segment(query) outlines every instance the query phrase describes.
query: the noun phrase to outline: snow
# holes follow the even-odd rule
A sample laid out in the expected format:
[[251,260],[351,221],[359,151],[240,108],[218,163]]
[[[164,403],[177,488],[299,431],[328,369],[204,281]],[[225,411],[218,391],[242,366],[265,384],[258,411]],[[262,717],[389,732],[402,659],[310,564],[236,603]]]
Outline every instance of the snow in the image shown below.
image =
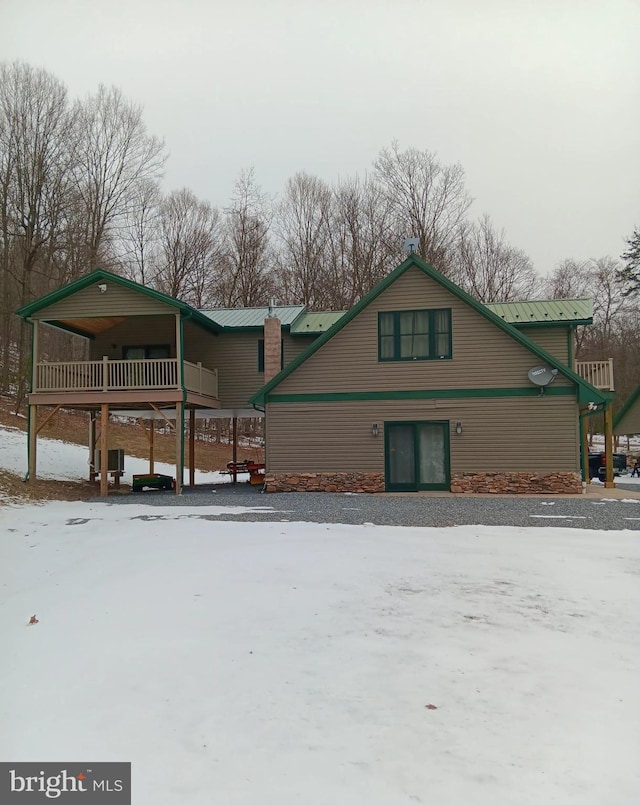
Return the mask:
[[[88,480],[89,472],[89,452],[87,447],[56,440],[38,437],[37,448],[37,478],[51,480],[79,481]],[[0,425],[0,467],[23,477],[27,471],[27,434],[17,428]],[[131,484],[133,474],[143,474],[149,471],[149,461],[126,455],[125,460],[125,471],[121,481]],[[215,484],[231,482],[230,476],[219,472],[207,472],[196,470],[195,479],[196,484]],[[154,472],[175,477],[176,466],[155,461]]]
[[[54,502],[42,505],[0,505],[0,679],[0,758],[13,761],[131,760],[135,805],[328,805],[398,805],[415,803],[493,805],[602,805],[635,805],[640,787],[640,649],[640,544],[637,531],[498,527],[409,528],[258,521],[270,507],[181,507]],[[73,477],[78,468],[71,446],[54,445],[49,459],[44,438],[39,455],[61,477]],[[0,467],[12,460],[11,431],[5,429],[0,442]],[[256,522],[221,522],[219,514],[254,514]]]

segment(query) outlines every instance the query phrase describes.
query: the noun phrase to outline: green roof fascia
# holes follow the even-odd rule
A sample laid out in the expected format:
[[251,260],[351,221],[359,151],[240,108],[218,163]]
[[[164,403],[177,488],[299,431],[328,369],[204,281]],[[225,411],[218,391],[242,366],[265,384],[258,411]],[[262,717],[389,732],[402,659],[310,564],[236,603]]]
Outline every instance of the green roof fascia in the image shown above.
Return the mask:
[[613,420],[613,425],[614,431],[621,423],[624,418],[640,397],[640,385],[638,385],[631,394]]
[[415,255],[411,255],[398,266],[329,329],[312,343],[286,367],[253,395],[248,402],[253,405],[265,405],[270,392],[280,383],[351,321],[394,282],[411,267],[416,267],[451,293],[512,337],[516,341],[553,367],[577,386],[579,402],[608,402],[612,397],[606,393],[598,390],[549,353],[541,348],[517,329],[438,272],[431,266]]
[[510,323],[511,326],[518,329],[529,328],[548,328],[567,327],[572,328],[579,326],[591,325],[593,323],[593,319],[585,319],[583,320],[560,321],[542,322],[522,322]]
[[155,290],[102,269],[96,270],[22,307],[15,313],[25,320],[38,311],[72,295],[100,280],[113,282],[123,287],[140,293],[156,301],[160,301],[177,309],[189,318],[205,328],[217,333],[222,332],[222,327],[186,303]]

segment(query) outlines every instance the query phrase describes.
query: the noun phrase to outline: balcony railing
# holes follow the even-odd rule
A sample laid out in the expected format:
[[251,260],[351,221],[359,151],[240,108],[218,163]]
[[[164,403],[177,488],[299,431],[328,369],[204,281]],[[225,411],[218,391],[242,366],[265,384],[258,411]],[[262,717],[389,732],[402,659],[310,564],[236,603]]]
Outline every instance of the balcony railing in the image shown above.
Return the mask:
[[[178,362],[176,358],[149,359],[145,360],[110,360],[104,358],[99,361],[85,361],[42,363],[36,364],[35,392],[86,391],[102,392],[171,389],[178,388]],[[218,381],[217,370],[205,369],[200,363],[196,364],[184,361],[184,384],[188,390],[216,398],[218,397]]]
[[599,389],[614,391],[613,358],[602,361],[579,361],[575,363],[575,370],[578,375],[589,382],[593,386]]

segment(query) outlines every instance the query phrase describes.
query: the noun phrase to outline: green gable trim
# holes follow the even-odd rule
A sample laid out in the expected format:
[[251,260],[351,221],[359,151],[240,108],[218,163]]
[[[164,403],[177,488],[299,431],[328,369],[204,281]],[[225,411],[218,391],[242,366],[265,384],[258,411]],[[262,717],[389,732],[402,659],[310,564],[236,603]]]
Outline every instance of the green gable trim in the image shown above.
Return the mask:
[[460,389],[396,390],[352,392],[307,393],[295,394],[269,394],[268,403],[306,403],[329,402],[408,400],[482,398],[527,397],[575,396],[575,388],[571,386],[549,386],[542,396],[537,387],[482,388]]
[[249,403],[264,405],[272,391],[285,379],[351,321],[411,267],[416,267],[455,296],[506,333],[540,359],[556,369],[578,387],[578,397],[581,402],[604,402],[610,399],[609,395],[598,390],[545,350],[541,348],[522,333],[438,272],[431,266],[415,255],[411,255],[367,294],[349,311],[268,383],[259,390],[250,398]]
[[[20,308],[16,313],[21,318],[26,319],[39,311],[88,287],[100,281],[111,282],[172,307],[191,320],[212,332],[218,333],[223,331],[222,327],[187,304],[158,291],[102,269],[96,270]],[[56,326],[61,327],[59,321]],[[65,326],[64,329],[71,329]]]
[[[624,418],[629,412],[638,400],[640,397],[640,384],[634,390],[626,401],[621,409],[614,419],[613,426],[614,432],[617,427],[621,425]],[[627,435],[625,434],[616,434],[619,435]]]

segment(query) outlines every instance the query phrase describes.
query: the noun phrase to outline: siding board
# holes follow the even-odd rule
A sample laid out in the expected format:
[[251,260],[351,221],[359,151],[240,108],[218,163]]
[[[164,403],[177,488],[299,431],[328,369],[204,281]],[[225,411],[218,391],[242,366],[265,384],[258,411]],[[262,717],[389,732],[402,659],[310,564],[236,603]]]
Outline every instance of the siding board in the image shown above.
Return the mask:
[[522,333],[539,346],[564,363],[568,365],[569,359],[568,348],[569,328],[556,326],[554,327],[523,327],[519,328]]
[[[33,319],[46,320],[60,320],[66,317],[79,318],[86,318],[106,316],[120,316],[174,314],[176,309],[165,303],[149,298],[143,294],[116,284],[101,280],[33,314]],[[101,294],[98,288],[98,284],[107,284],[107,291]]]
[[[331,471],[384,472],[384,442],[383,425],[384,421],[447,420],[451,422],[451,472],[535,472],[579,472],[578,408],[574,397],[519,398],[328,403],[281,403],[268,405],[266,421],[267,470],[277,472],[326,472]],[[376,421],[381,431],[378,437],[371,436],[371,426]],[[455,432],[456,421],[462,422],[463,432],[459,437]]]
[[[528,385],[527,374],[530,368],[540,363],[540,359],[493,324],[415,267],[406,272],[326,344],[280,384],[274,393],[280,394],[297,393],[362,391],[395,389],[520,387]],[[451,307],[452,314],[453,356],[452,360],[379,363],[378,357],[377,320],[379,311]],[[565,377],[557,377],[554,385],[571,385]]]

